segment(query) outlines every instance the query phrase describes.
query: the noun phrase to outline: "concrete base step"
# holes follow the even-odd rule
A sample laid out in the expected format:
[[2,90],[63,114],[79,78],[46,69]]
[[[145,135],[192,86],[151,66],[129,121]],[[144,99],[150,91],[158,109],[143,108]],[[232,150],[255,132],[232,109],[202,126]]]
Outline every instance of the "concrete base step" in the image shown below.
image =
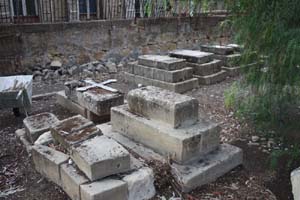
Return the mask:
[[123,76],[126,83],[131,83],[135,85],[141,84],[147,86],[154,86],[158,87],[175,92],[180,93],[184,93],[198,87],[198,82],[197,78],[192,78],[188,80],[176,83],[170,83],[152,79],[136,75],[127,72],[123,72]]
[[150,120],[132,113],[128,111],[128,105],[124,105],[112,108],[111,115],[111,120],[113,131],[118,132],[123,135],[150,148],[164,156],[169,158],[179,163],[188,163],[216,149],[219,145],[219,139],[220,127],[213,123],[201,121],[189,127],[175,129],[160,122]]
[[188,192],[198,187],[209,183],[214,181],[218,178],[222,176],[234,168],[242,164],[243,160],[243,154],[241,149],[237,147],[227,144],[221,144],[219,149],[205,156],[205,158],[200,159],[191,164],[187,165],[179,165],[175,163],[172,164],[172,173],[177,181],[181,186],[183,192]]
[[223,61],[218,60],[214,60],[212,61],[207,63],[201,64],[193,63],[189,63],[186,65],[193,68],[193,72],[195,75],[204,76],[210,75],[219,72],[221,70],[222,62]]
[[222,81],[226,78],[228,74],[227,75],[227,71],[223,70],[220,71],[216,73],[211,75],[203,76],[194,75],[195,78],[198,78],[200,86],[201,85],[209,85],[217,83]]
[[231,54],[234,52],[234,48],[229,46],[217,45],[201,45],[201,50],[206,52],[210,52],[216,54],[226,55]]
[[197,50],[177,50],[170,52],[170,56],[173,57],[184,59],[188,62],[201,64],[209,62],[213,60],[213,53],[210,53]]
[[228,75],[233,77],[234,76],[240,75],[243,70],[245,70],[250,67],[254,66],[257,63],[252,63],[254,64],[249,64],[241,66],[231,67],[222,67],[222,69],[227,71]]

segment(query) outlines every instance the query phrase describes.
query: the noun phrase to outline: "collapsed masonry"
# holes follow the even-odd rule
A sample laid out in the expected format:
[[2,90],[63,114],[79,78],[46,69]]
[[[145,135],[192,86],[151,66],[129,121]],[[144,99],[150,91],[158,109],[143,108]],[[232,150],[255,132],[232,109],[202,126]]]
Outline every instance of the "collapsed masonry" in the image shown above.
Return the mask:
[[98,126],[103,130],[104,135],[114,135],[115,139],[124,145],[130,148],[138,154],[143,155],[145,151],[138,148],[132,148],[129,142],[118,136],[120,134],[139,144],[141,144],[154,151],[173,161],[171,165],[173,174],[178,182],[182,187],[182,191],[187,192],[197,187],[211,182],[242,163],[242,152],[239,148],[226,144],[220,144],[219,139],[220,127],[213,123],[204,120],[198,116],[198,101],[191,97],[178,94],[152,86],[150,86],[130,91],[127,97],[129,104],[111,108],[111,126],[107,124]]
[[43,113],[38,115],[29,117],[24,120],[24,124],[26,131],[18,130],[17,133],[20,137],[33,138],[40,137],[36,140],[30,140],[35,144],[30,147],[32,150],[32,155],[36,170],[51,181],[58,185],[69,195],[72,200],[106,200],[110,199],[119,200],[131,200],[150,199],[155,195],[153,171],[145,165],[142,161],[135,158],[122,146],[114,140],[103,135],[102,131],[98,128],[90,121],[79,115],[60,121],[52,114],[48,113]]
[[198,86],[197,78],[193,78],[193,71],[191,67],[187,67],[185,60],[183,59],[172,58],[168,56],[152,55],[144,55],[139,57],[137,62],[129,63],[123,73],[125,82],[132,83],[136,85],[140,84],[154,86],[169,90],[175,92],[179,93],[183,93],[192,90]]

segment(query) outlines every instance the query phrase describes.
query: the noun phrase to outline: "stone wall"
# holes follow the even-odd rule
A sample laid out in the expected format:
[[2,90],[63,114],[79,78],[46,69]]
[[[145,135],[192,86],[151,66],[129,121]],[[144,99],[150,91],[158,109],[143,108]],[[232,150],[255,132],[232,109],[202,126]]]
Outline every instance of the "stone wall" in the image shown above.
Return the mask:
[[[227,40],[230,34],[220,33],[218,24],[225,18],[220,16],[203,16],[191,18],[189,17],[173,18],[149,19],[126,20],[100,21],[48,24],[3,25],[0,29],[0,35],[19,35],[17,43],[20,51],[16,57],[20,58],[21,62],[18,66],[9,66],[3,63],[0,55],[0,75],[25,72],[32,73],[35,68],[43,68],[50,64],[52,60],[59,60],[64,66],[68,67],[97,60],[109,60],[115,63],[125,63],[129,60],[135,59],[138,55],[151,53],[160,54],[164,54],[171,50],[178,48],[200,49],[200,44],[211,42],[217,42]],[[16,50],[8,44],[4,45],[5,41],[0,41],[2,45],[0,47],[0,52],[7,52]]]

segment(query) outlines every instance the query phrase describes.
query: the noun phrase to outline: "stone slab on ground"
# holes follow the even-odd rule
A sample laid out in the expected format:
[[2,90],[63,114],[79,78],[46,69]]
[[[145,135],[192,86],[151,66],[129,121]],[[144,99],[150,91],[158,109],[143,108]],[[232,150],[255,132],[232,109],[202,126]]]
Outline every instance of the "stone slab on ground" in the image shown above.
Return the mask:
[[144,167],[130,174],[125,176],[122,180],[126,182],[128,187],[128,200],[143,200],[150,199],[155,196],[156,190],[155,192],[154,181],[154,177],[153,170],[147,167]]
[[118,132],[129,138],[150,148],[166,157],[169,157],[179,163],[186,163],[198,158],[216,149],[219,145],[219,141],[220,127],[213,123],[207,122],[201,120],[197,123],[189,127],[174,129],[164,124],[141,117],[131,113],[129,110],[128,105],[123,105],[121,106],[112,108],[111,120],[113,131]]
[[45,177],[47,178],[58,185],[61,186],[60,166],[68,161],[69,157],[69,156],[61,152],[55,150],[47,146],[41,145],[34,145],[32,149],[32,156],[35,167],[36,170]]
[[176,50],[171,52],[170,51],[170,56],[173,57],[179,58],[186,59],[187,62],[189,62],[201,64],[206,63],[212,61],[213,57],[213,53],[210,53],[197,50]]
[[31,143],[34,143],[39,136],[44,133],[50,130],[50,127],[54,124],[58,123],[59,121],[57,117],[54,114],[50,113],[43,113],[32,116],[26,117],[23,121],[23,122],[26,132],[27,137]]
[[72,148],[71,157],[74,161],[80,170],[92,181],[100,179],[106,177],[110,175],[121,173],[130,170],[130,155],[128,151],[114,140],[109,138],[105,136],[97,136],[97,137],[87,140],[82,143],[78,146]]
[[68,195],[72,200],[79,200],[81,199],[80,194],[80,185],[81,185],[86,183],[90,181],[84,176],[72,165],[65,163],[66,164],[62,164],[60,169],[61,177],[62,188]]
[[130,111],[136,114],[152,120],[159,121],[165,123],[173,128],[188,126],[195,124],[198,120],[198,100],[189,96],[178,94],[170,91],[155,87],[151,86],[146,87],[140,88],[130,91],[127,96],[128,105],[130,109]]
[[127,183],[123,181],[119,180],[111,179],[106,179],[88,184],[85,184],[80,186],[81,200],[127,200],[128,198],[128,194]]
[[177,70],[181,69],[185,67],[186,63],[184,59],[180,59],[167,56],[159,55],[143,55],[138,57],[138,63],[139,65],[143,65],[149,67],[158,68],[156,69],[161,69],[169,71],[173,70]]
[[196,75],[204,76],[213,74],[219,72],[221,70],[222,62],[223,61],[218,60],[214,60],[212,61],[207,63],[201,64],[193,63],[189,63],[187,64],[188,66],[193,68],[193,73]]
[[135,85],[141,84],[145,86],[154,86],[158,87],[175,92],[180,93],[184,93],[192,90],[198,87],[198,80],[197,78],[193,78],[185,81],[174,83],[170,83],[156,80],[128,73],[129,72],[123,72],[124,79],[126,83],[131,83]]
[[188,165],[179,165],[175,163],[171,164],[172,172],[177,181],[181,184],[183,192],[188,192],[198,187],[209,183],[215,181],[219,177],[223,175],[231,170],[236,167],[242,164],[243,160],[243,154],[241,149],[237,147],[227,144],[221,144],[219,149],[207,155],[202,159]]
[[198,78],[199,84],[200,85],[209,85],[217,83],[222,81],[225,80],[228,74],[227,75],[227,71],[223,70],[222,70],[218,72],[210,75],[204,76],[202,76],[194,75],[195,78]]
[[227,55],[219,55],[215,54],[214,57],[216,59],[222,60],[223,61],[223,65],[227,67],[236,67],[240,65],[241,54],[237,53],[233,54]]
[[210,52],[216,54],[226,55],[234,53],[234,48],[229,46],[219,45],[201,45],[201,50],[206,52]]
[[297,168],[299,169],[294,169],[296,170],[292,171],[291,175],[292,191],[294,196],[294,200],[296,200],[300,199],[300,168]]
[[95,127],[94,123],[85,118],[80,115],[76,115],[76,116],[71,117],[61,121],[51,128],[51,133],[54,139],[62,145],[65,149],[69,151],[71,146],[79,144],[84,141],[90,138],[94,137],[98,135],[102,135],[101,130],[100,130],[96,127]]
[[153,79],[165,82],[174,83],[184,81],[192,78],[193,72],[192,68],[186,67],[183,68],[178,70],[169,71],[145,66],[137,64],[137,62],[132,62],[134,63],[129,63],[126,70],[127,72],[133,74],[151,79]]
[[110,108],[114,106],[122,105],[124,102],[124,95],[118,92],[111,92],[107,90],[105,90],[101,88],[92,88],[84,92],[77,92],[78,102],[78,104],[97,115],[102,116],[109,115],[110,113]]

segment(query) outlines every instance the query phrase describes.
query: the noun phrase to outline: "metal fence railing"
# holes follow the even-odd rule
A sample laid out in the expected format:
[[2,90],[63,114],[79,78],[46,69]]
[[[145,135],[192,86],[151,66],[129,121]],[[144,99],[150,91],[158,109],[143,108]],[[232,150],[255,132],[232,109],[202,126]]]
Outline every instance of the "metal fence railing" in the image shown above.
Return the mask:
[[202,11],[201,1],[197,0],[117,0],[0,0],[0,24],[9,23],[33,23],[37,22],[41,23],[58,22],[78,21],[83,20],[112,19],[152,18],[178,16],[195,16],[201,13]]

